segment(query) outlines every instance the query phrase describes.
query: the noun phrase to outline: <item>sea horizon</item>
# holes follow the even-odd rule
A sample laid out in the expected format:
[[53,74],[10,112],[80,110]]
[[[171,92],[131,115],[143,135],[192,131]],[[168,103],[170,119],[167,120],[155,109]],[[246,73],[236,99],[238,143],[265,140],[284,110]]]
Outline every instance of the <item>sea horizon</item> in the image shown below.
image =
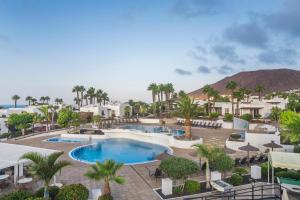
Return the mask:
[[[0,108],[4,109],[13,108],[16,106],[13,104],[0,104]],[[26,107],[26,105],[17,105],[17,108],[22,108]]]

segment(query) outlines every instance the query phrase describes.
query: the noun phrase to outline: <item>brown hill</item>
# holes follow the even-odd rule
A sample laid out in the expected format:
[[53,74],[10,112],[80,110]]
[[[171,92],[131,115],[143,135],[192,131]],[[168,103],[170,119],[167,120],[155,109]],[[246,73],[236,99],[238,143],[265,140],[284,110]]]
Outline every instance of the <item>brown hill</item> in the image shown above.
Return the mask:
[[[227,77],[211,85],[215,89],[221,93],[219,94],[228,94],[229,91],[226,88],[227,83],[232,80],[238,83],[242,87],[248,88],[252,90],[258,85],[263,85],[266,89],[266,93],[270,92],[279,91],[286,91],[300,88],[300,71],[296,70],[286,69],[272,69],[268,70],[263,70],[251,71],[241,72],[229,77]],[[201,99],[205,98],[200,88],[190,93],[188,94],[195,98]]]

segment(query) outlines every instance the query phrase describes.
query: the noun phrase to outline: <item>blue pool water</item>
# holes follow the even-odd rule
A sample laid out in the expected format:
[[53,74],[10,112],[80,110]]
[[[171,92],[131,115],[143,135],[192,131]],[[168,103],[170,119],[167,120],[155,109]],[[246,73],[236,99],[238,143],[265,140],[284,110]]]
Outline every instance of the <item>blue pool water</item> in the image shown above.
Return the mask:
[[68,142],[72,143],[83,142],[83,140],[78,139],[74,139],[64,138],[56,137],[54,138],[50,138],[45,141],[50,142]]
[[184,130],[174,129],[169,129],[165,127],[161,126],[153,126],[137,125],[126,125],[121,128],[125,129],[134,130],[138,130],[147,133],[168,133],[170,130],[172,134],[178,136],[178,135],[182,135],[184,134]]
[[88,163],[94,163],[97,161],[102,162],[106,160],[111,159],[115,160],[116,162],[120,162],[125,164],[129,164],[146,162],[155,160],[156,156],[162,153],[170,151],[167,147],[162,146],[128,139],[106,139],[97,142],[97,143],[85,146],[80,147],[75,149],[70,152],[70,155],[73,159]]

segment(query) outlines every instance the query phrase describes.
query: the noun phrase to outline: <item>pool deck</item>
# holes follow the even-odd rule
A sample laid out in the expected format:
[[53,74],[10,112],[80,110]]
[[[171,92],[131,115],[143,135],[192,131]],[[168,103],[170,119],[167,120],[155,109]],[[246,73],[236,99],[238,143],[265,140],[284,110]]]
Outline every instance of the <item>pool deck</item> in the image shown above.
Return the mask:
[[[139,200],[143,199],[148,200],[159,200],[158,196],[153,191],[154,188],[160,187],[160,181],[149,177],[148,170],[154,170],[159,165],[159,161],[156,161],[145,164],[135,165],[129,165],[122,167],[119,173],[120,175],[124,176],[126,181],[124,185],[119,185],[114,183],[111,185],[112,193],[115,199],[122,200]],[[15,141],[10,141],[10,143],[19,144],[37,147],[59,150],[65,152],[61,159],[67,160],[71,162],[72,166],[66,168],[62,171],[61,175],[57,176],[57,182],[60,182],[64,184],[81,183],[85,185],[90,189],[102,187],[102,183],[92,181],[86,178],[84,174],[88,169],[89,165],[71,159],[68,154],[72,149],[82,145],[79,143],[54,143],[42,141],[48,138],[55,136],[53,132],[51,135],[43,136],[42,135]],[[232,132],[232,130],[218,129],[214,129],[194,128],[192,130],[194,137],[201,137],[204,139],[204,143],[213,144],[221,146],[224,146],[225,141]],[[192,150],[173,148],[174,152],[174,155],[184,157],[198,162],[198,158],[190,156],[189,154]],[[192,178],[199,181],[201,180],[205,180],[205,174],[200,174],[200,176],[194,177]]]

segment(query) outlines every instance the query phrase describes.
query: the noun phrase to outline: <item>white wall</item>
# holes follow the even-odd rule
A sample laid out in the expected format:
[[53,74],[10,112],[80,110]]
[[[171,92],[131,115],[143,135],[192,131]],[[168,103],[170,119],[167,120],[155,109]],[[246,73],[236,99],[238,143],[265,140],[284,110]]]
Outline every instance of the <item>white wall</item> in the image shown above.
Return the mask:
[[0,118],[0,134],[7,133],[8,132],[8,128],[6,127],[5,123],[7,119],[8,118]]
[[156,119],[146,118],[139,118],[139,120],[141,123],[150,124],[159,124],[160,123],[160,119]]

